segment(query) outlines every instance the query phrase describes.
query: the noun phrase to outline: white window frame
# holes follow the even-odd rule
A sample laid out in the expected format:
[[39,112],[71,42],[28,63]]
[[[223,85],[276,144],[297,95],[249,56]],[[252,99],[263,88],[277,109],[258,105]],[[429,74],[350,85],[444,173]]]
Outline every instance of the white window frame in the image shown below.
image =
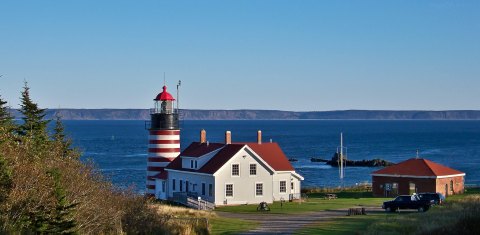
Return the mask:
[[[238,163],[232,163],[231,166],[231,177],[240,177],[240,164]],[[238,167],[238,175],[234,175],[233,172],[234,174],[233,169],[234,165],[237,165]]]
[[[232,183],[225,183],[225,188],[224,192],[225,198],[233,198],[234,196],[234,184]],[[232,185],[232,196],[227,196],[227,187],[228,185]]]
[[[255,189],[254,194],[255,192],[255,197],[263,197],[264,195],[264,189],[263,185],[264,186],[263,182],[256,182],[255,185]],[[261,185],[261,193],[263,194],[259,195],[257,193],[257,185]]]
[[[249,163],[249,176],[252,177],[256,177],[258,172],[258,164],[254,163]],[[251,166],[254,165],[255,165],[255,174],[251,174],[252,171]]]
[[[287,192],[287,186],[286,182],[287,182],[286,180],[283,180],[279,181],[279,193],[282,194],[286,194]],[[282,191],[282,183],[284,183],[284,191]]]

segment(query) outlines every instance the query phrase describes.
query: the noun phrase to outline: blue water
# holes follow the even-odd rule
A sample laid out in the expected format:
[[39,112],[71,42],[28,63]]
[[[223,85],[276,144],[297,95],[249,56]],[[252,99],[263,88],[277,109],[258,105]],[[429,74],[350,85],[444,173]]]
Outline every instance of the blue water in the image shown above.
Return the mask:
[[[299,162],[291,162],[298,172],[306,178],[302,186],[326,186],[351,185],[372,180],[370,173],[379,168],[348,167],[345,172],[346,177],[342,183],[339,179],[338,169],[319,163],[310,162],[310,157],[318,157],[330,159],[339,144],[339,133],[344,132],[344,143],[348,148],[348,158],[354,160],[380,158],[395,162],[399,162],[415,156],[418,148],[420,156],[461,171],[466,172],[466,184],[480,184],[480,174],[478,170],[480,163],[480,121],[371,121],[349,120],[250,120],[248,121],[182,121],[181,140],[182,150],[190,143],[199,139],[199,132],[202,128],[207,130],[207,139],[211,142],[223,142],[226,129],[232,131],[232,141],[247,142],[256,142],[256,130],[262,130],[264,141],[272,140],[279,143],[286,155],[291,158],[296,158]],[[143,121],[65,121],[66,131],[72,138],[74,143],[82,152],[82,159],[92,159],[108,178],[120,187],[134,186],[140,192],[144,191],[148,133]]]

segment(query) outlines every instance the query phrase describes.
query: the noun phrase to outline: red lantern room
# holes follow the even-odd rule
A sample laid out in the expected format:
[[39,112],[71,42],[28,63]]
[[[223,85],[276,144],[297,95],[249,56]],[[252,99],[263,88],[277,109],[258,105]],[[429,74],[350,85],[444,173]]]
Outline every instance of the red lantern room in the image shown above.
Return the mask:
[[154,98],[155,104],[154,113],[163,113],[167,114],[174,113],[174,103],[175,99],[171,94],[167,92],[167,88],[164,84],[163,89],[163,91],[157,95],[155,99]]

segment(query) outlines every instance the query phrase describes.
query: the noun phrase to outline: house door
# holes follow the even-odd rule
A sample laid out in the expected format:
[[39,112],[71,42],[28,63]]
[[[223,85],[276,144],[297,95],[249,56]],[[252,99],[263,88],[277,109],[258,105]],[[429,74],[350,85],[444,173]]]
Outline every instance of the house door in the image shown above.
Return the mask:
[[166,200],[167,199],[166,192],[166,182],[163,180],[157,180],[156,190],[157,198],[162,200]]

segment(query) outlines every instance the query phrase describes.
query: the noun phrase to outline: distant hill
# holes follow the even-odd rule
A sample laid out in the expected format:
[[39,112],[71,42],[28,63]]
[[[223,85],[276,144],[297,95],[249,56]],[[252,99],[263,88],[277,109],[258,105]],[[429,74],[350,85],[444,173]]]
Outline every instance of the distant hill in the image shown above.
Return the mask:
[[[362,120],[480,120],[480,110],[465,110],[443,111],[415,111],[359,110],[329,111],[296,112],[292,111],[264,110],[200,110],[188,109],[186,110],[181,110],[181,119],[188,120],[250,120],[273,119],[291,120],[298,119],[342,119],[353,120],[357,119]],[[46,119],[52,119],[57,112],[65,120],[150,120],[150,114],[148,109],[48,109]],[[19,118],[21,114],[16,110],[12,110],[15,117]]]

